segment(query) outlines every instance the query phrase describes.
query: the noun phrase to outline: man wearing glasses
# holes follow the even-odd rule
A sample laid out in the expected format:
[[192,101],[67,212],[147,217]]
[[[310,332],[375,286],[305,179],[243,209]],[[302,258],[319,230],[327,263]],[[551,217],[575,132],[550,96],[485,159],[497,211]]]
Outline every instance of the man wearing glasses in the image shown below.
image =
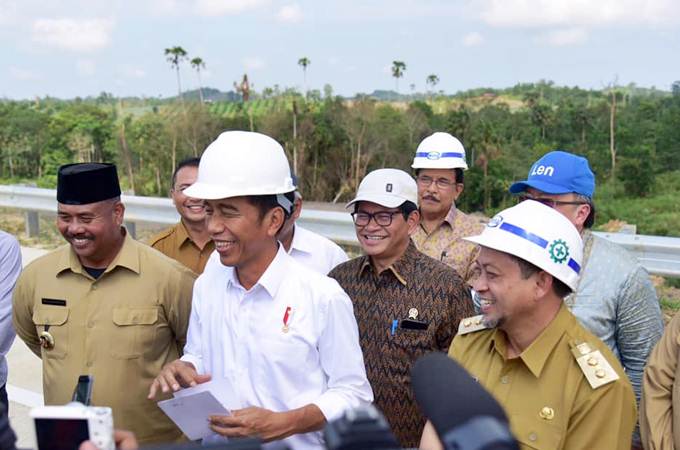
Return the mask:
[[421,217],[420,222],[411,236],[417,248],[428,256],[439,260],[454,268],[467,283],[471,281],[473,264],[479,249],[472,243],[462,240],[462,237],[477,234],[484,228],[481,223],[457,209],[455,203],[464,189],[464,178],[463,171],[468,169],[465,159],[465,149],[459,140],[447,133],[437,132],[423,140],[418,147],[412,165],[416,172],[419,203]]
[[565,303],[584,326],[608,345],[624,367],[639,401],[642,375],[648,356],[663,332],[663,322],[656,293],[647,273],[637,260],[621,247],[603,238],[594,235],[590,229],[594,224],[595,209],[593,198],[595,179],[586,158],[562,151],[553,151],[546,154],[531,167],[527,180],[514,183],[510,188],[511,193],[519,195],[521,200],[530,198],[553,208],[568,218],[580,232],[584,242],[584,255],[582,276],[575,292],[564,299]]
[[422,354],[432,351],[446,351],[456,333],[457,323],[473,311],[469,291],[460,276],[452,269],[418,251],[408,235],[418,227],[417,188],[414,179],[404,171],[393,169],[380,169],[370,173],[362,180],[355,198],[346,207],[352,207],[356,233],[365,255],[339,265],[328,274],[335,278],[353,302],[368,379],[373,389],[376,406],[383,412],[402,447],[417,447],[425,421],[414,400],[410,384],[410,371],[412,363]]

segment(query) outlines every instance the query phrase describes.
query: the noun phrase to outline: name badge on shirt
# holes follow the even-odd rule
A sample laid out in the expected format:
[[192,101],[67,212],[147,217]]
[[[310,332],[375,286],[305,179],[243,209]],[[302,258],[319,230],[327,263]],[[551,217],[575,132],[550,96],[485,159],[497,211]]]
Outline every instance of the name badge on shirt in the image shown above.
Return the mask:
[[42,297],[41,302],[44,305],[61,306],[65,307],[67,303],[66,304],[66,300],[61,299],[43,298]]

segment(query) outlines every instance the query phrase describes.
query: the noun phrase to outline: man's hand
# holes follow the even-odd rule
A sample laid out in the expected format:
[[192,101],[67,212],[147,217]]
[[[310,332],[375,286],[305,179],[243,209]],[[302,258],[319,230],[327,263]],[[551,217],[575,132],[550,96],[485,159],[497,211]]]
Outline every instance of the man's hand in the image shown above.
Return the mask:
[[153,399],[160,390],[164,393],[175,392],[183,388],[192,387],[210,380],[210,375],[199,375],[192,364],[178,359],[170,363],[166,364],[151,385],[149,392],[148,399]]
[[282,439],[294,434],[293,415],[289,412],[275,412],[265,409],[257,407],[250,407],[243,409],[233,411],[233,416],[210,416],[210,426],[213,431],[223,436],[230,437],[257,437],[266,442]]
[[[131,431],[123,430],[114,430],[113,435],[114,440],[116,449],[121,450],[138,450],[138,445],[135,435]],[[100,450],[89,440],[84,442],[79,446],[79,450]]]

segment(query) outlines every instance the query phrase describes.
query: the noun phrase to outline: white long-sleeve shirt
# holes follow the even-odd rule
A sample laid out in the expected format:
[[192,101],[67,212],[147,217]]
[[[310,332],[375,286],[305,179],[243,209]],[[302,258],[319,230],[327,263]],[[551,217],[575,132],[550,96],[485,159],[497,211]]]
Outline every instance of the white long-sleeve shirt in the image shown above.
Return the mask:
[[[198,372],[224,378],[234,386],[240,405],[227,405],[232,408],[256,406],[280,412],[315,403],[329,421],[338,418],[345,410],[373,400],[373,394],[367,379],[351,301],[336,281],[302,266],[280,247],[277,254],[257,283],[247,292],[239,282],[233,267],[214,267],[200,275],[194,287],[192,308],[183,360],[192,363]],[[321,431],[288,437],[285,442],[294,449],[320,449],[324,447]],[[286,326],[283,321],[288,310]]]
[[15,331],[12,324],[12,296],[13,290],[22,268],[21,253],[18,241],[10,234],[0,231],[0,387],[6,384],[7,380],[8,372],[6,356],[13,342],[15,335]]

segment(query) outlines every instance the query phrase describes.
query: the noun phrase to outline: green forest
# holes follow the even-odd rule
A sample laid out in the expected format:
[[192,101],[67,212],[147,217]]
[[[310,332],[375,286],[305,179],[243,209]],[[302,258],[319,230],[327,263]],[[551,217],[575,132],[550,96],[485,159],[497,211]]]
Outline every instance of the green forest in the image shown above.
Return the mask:
[[512,181],[524,178],[532,162],[551,149],[561,149],[587,156],[597,177],[597,227],[615,219],[637,225],[637,233],[680,236],[680,81],[673,84],[670,91],[616,86],[595,90],[556,86],[548,80],[501,89],[477,89],[449,95],[431,93],[407,95],[358,95],[352,98],[335,97],[330,86],[304,94],[291,90],[267,89],[244,98],[233,92],[233,100],[211,100],[210,88],[171,99],[116,98],[106,92],[95,98],[64,100],[49,98],[21,101],[0,100],[0,184],[23,184],[55,188],[57,166],[71,162],[107,161],[117,163],[123,189],[129,194],[166,197],[174,164],[189,156],[198,155],[222,131],[232,129],[254,130],[270,135],[283,144],[306,200],[343,202],[351,197],[363,175],[378,167],[395,167],[410,170],[410,163],[420,139],[435,131],[446,131],[458,137],[465,145],[470,170],[466,172],[465,190],[459,202],[460,209],[490,214],[514,202],[507,190]]

